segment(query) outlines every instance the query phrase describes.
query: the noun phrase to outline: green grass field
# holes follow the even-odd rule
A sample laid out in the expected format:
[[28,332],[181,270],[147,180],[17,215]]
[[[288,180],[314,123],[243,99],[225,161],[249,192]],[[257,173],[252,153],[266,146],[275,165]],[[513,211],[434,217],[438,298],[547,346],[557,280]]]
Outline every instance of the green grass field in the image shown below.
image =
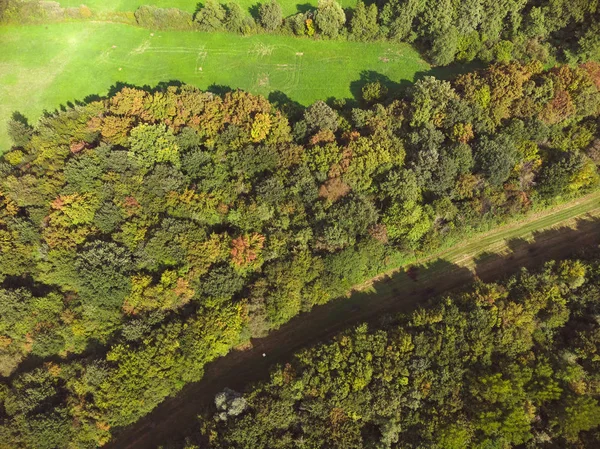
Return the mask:
[[[92,11],[99,12],[117,11],[121,12],[134,11],[141,5],[152,5],[164,8],[175,7],[186,11],[193,12],[196,10],[198,3],[204,3],[204,1],[186,0],[58,0],[62,7],[77,7],[83,4],[89,7]],[[288,16],[307,9],[307,4],[314,8],[318,4],[317,0],[277,0],[282,8],[284,16]],[[243,8],[247,10],[260,2],[264,2],[267,0],[219,0],[220,3],[225,3],[236,2]],[[356,6],[356,0],[337,0],[345,8]]]
[[351,83],[357,81],[365,71],[374,71],[397,83],[403,80],[413,81],[418,72],[426,71],[430,68],[410,45],[385,43],[359,43],[340,41],[322,41],[272,35],[239,36],[231,34],[188,32],[155,32],[122,24],[80,22],[35,26],[7,26],[0,29],[0,152],[7,149],[6,121],[15,110],[35,121],[45,110],[52,111],[70,101],[81,100],[90,95],[104,95],[117,82],[154,86],[161,81],[179,80],[205,89],[212,85],[227,86],[265,95],[280,90],[294,100],[306,105],[318,99],[352,97]]

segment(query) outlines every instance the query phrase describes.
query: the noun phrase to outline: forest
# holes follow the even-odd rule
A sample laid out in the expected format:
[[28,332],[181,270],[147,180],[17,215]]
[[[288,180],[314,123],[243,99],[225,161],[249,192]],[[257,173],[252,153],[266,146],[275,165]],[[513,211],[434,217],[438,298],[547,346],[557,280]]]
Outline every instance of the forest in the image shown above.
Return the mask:
[[[463,63],[477,59],[486,63],[505,62],[516,59],[524,63],[536,60],[551,64],[557,61],[571,63],[600,59],[600,9],[598,0],[462,0],[381,0],[365,2],[360,0],[345,9],[335,0],[319,0],[317,4],[312,3],[288,5],[289,0],[272,0],[250,6],[245,0],[220,3],[216,0],[202,2],[193,10],[160,7],[152,4],[139,6],[134,12],[105,11],[99,12],[94,5],[62,8],[58,2],[42,2],[35,0],[0,0],[0,22],[13,23],[44,23],[50,21],[79,20],[106,20],[130,23],[151,29],[168,30],[227,31],[240,34],[275,33],[323,39],[344,39],[362,41],[386,40],[413,43],[422,50],[435,65],[446,65],[455,61]],[[282,3],[287,12],[296,9],[295,14],[285,15]]]
[[340,449],[369,448],[500,449],[513,447],[558,449],[595,448],[600,445],[599,364],[600,331],[598,298],[600,294],[600,255],[597,250],[581,260],[552,261],[535,273],[525,270],[505,281],[494,283],[477,282],[464,291],[438,298],[409,315],[389,317],[387,325],[377,327],[359,326],[341,334],[329,341],[301,351],[289,362],[272,370],[270,379],[249,388],[242,394],[228,389],[216,396],[214,414],[200,417],[198,436],[188,438],[187,444],[169,447],[229,449],[323,448]]
[[[600,156],[600,65],[594,62],[548,69],[536,62],[499,64],[445,81],[428,76],[414,84],[403,98],[388,96],[384,85],[376,80],[363,86],[361,108],[343,101],[317,102],[305,109],[283,99],[277,102],[237,90],[217,95],[186,85],[164,85],[151,90],[125,86],[103,99],[93,99],[44,117],[33,127],[18,113],[8,125],[14,146],[0,161],[0,376],[0,448],[94,448],[108,443],[115,430],[135,422],[189,382],[201,380],[204,365],[234,348],[281,326],[296,315],[344,294],[353,286],[381,272],[398,254],[428,253],[446,243],[550,205],[575,198],[598,187]],[[584,394],[590,386],[582,373],[589,365],[573,365],[573,396],[564,387],[571,364],[557,370],[557,389],[532,398],[526,415],[521,406],[529,395],[527,374],[514,369],[517,360],[530,360],[532,369],[552,378],[551,361],[536,362],[531,352],[535,340],[553,357],[553,336],[568,320],[569,289],[560,285],[563,274],[546,274],[556,281],[551,295],[506,310],[503,321],[520,323],[504,336],[506,347],[480,337],[472,337],[466,351],[476,351],[468,363],[487,363],[497,354],[506,364],[504,372],[489,372],[489,391],[481,383],[482,421],[450,418],[462,408],[451,400],[440,409],[440,422],[456,424],[447,435],[472,435],[483,442],[506,427],[509,440],[525,442],[538,405],[563,396],[563,406],[588,409],[591,419],[559,431],[543,416],[539,427],[574,441],[578,429],[589,429],[598,405]],[[436,437],[418,423],[419,405],[426,392],[447,394],[427,370],[428,359],[414,359],[425,379],[410,385],[411,395],[388,398],[414,404],[412,436]],[[359,444],[362,421],[349,418],[339,406],[333,414],[344,448]],[[559,270],[579,273],[567,286],[580,288],[597,268],[563,264]],[[509,389],[510,423],[484,404],[493,393],[503,401]],[[340,382],[339,393],[356,389],[358,401],[366,401],[369,366],[355,365],[366,372],[352,389]],[[490,293],[491,303],[473,311],[489,318],[502,293]],[[431,316],[458,316],[462,306],[449,304]],[[265,435],[246,434],[257,447],[271,447]],[[219,444],[245,444],[233,429]],[[388,417],[390,442],[398,434],[399,420]],[[268,417],[273,425],[287,426],[289,414]],[[387,416],[383,410],[364,431],[375,435],[376,420]],[[527,281],[531,296],[544,276]],[[323,403],[313,402],[316,417],[326,413]],[[361,331],[346,338],[376,339]],[[436,321],[425,313],[423,327]],[[431,351],[423,338],[422,357]],[[585,304],[572,300],[583,314]],[[521,397],[512,393],[520,385]]]

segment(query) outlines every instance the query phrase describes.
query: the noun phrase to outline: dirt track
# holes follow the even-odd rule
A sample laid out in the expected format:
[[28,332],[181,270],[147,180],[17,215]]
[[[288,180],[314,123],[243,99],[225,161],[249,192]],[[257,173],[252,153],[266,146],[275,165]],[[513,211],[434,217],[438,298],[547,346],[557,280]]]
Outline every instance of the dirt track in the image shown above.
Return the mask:
[[107,447],[111,449],[150,449],[176,439],[195,427],[197,415],[211,405],[215,394],[225,387],[241,390],[247,384],[267,377],[270,365],[287,360],[298,349],[325,339],[358,322],[376,322],[385,314],[403,312],[411,309],[436,294],[461,287],[477,276],[487,281],[514,273],[523,266],[533,268],[548,260],[569,256],[579,250],[600,245],[600,195],[595,194],[563,207],[534,216],[518,224],[500,228],[465,242],[428,260],[427,265],[421,266],[409,277],[405,271],[398,271],[380,276],[372,286],[353,293],[349,298],[339,299],[300,315],[267,337],[253,341],[253,348],[245,351],[233,351],[228,355],[208,365],[203,380],[186,386],[177,396],[167,399],[150,414],[130,427],[123,429]]

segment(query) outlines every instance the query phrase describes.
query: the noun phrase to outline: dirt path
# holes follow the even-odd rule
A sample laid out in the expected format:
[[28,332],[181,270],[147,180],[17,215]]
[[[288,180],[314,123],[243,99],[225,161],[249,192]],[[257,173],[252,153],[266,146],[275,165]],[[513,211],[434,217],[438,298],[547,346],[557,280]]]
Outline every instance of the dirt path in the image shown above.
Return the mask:
[[387,314],[409,311],[438,293],[462,287],[476,276],[487,281],[517,272],[522,266],[533,268],[548,260],[568,256],[581,249],[600,244],[600,192],[563,206],[528,217],[524,220],[477,236],[427,259],[407,276],[407,271],[397,270],[378,277],[376,281],[362,286],[348,298],[339,299],[300,315],[265,338],[254,340],[252,349],[245,351],[233,351],[228,355],[208,365],[202,382],[187,385],[177,396],[167,399],[150,414],[130,427],[123,429],[107,448],[112,449],[149,449],[176,439],[196,426],[198,414],[211,406],[215,394],[225,387],[241,390],[248,384],[267,377],[272,364],[286,361],[296,350],[325,339],[359,322],[376,322]]

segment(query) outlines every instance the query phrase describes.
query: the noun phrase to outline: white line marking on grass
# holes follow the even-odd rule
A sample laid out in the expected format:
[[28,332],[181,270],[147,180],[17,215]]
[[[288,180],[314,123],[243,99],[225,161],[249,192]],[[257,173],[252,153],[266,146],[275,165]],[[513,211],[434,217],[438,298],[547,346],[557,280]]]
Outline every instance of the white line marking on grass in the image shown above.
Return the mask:
[[[140,45],[129,53],[131,55],[143,54],[144,53],[150,48],[151,44],[150,40],[148,39],[147,39]],[[113,48],[115,48],[114,45]]]

